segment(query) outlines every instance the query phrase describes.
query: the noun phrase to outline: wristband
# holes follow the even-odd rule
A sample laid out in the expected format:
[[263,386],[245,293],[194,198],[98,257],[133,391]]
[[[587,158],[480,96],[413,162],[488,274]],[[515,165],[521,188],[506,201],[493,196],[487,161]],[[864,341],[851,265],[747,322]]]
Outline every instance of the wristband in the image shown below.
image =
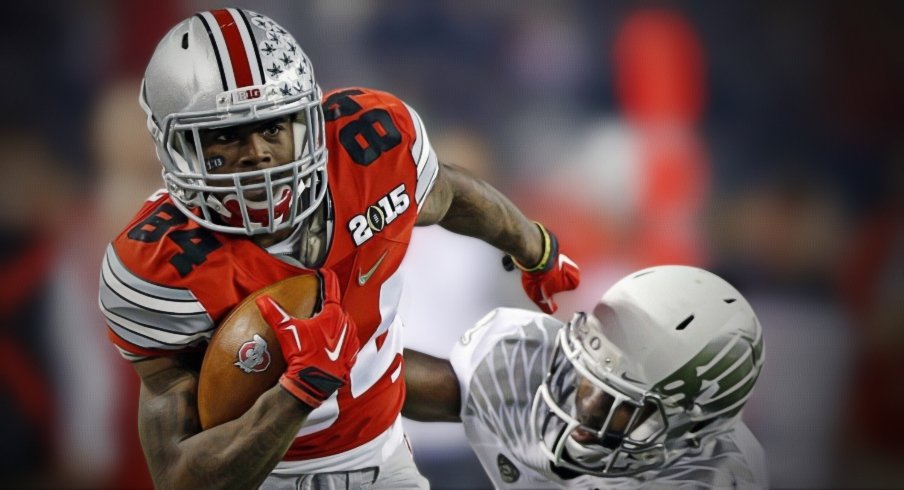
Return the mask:
[[506,254],[503,258],[503,267],[508,271],[512,271],[516,267],[522,271],[530,273],[535,272],[544,272],[549,269],[554,259],[558,252],[558,245],[556,237],[551,233],[547,231],[543,225],[535,221],[536,226],[540,229],[543,240],[543,252],[539,261],[534,267],[526,267],[518,261],[510,254]]

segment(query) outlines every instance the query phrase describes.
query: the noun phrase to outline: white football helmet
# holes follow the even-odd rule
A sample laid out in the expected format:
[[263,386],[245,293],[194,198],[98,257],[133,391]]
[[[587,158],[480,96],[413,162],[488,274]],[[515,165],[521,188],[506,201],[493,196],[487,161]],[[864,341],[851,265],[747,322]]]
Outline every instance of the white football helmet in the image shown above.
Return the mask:
[[[141,89],[140,101],[163,168],[163,178],[176,206],[190,218],[215,231],[252,235],[296,227],[318,207],[326,191],[326,154],[320,89],[316,83],[310,62],[291,35],[271,19],[251,11],[230,8],[200,12],[179,23],[160,41],[147,67]],[[291,118],[294,135],[294,161],[268,169],[237,173],[214,174],[210,171],[222,164],[222,157],[204,154],[199,134],[201,130],[221,128],[286,116]],[[265,195],[254,200],[248,197]]]
[[[746,299],[725,280],[705,270],[686,266],[658,266],[626,276],[607,291],[590,315],[579,313],[558,333],[556,350],[547,376],[535,395],[532,412],[534,434],[547,457],[559,468],[605,477],[627,476],[668,465],[680,456],[703,446],[713,437],[732,429],[761,371],[764,353],[761,325]],[[578,378],[586,379],[609,405],[590,425],[577,414],[575,395]],[[592,434],[594,443],[577,442],[574,431]],[[621,418],[618,429],[614,421],[617,411]]]

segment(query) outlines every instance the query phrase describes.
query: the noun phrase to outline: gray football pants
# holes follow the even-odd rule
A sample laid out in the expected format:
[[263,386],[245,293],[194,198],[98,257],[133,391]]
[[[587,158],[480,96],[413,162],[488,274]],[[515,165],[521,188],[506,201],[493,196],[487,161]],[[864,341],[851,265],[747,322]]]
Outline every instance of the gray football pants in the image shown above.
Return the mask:
[[376,490],[411,489],[430,489],[429,482],[418,472],[407,444],[403,442],[389,459],[380,466],[351,471],[330,472],[300,475],[269,475],[259,488],[267,490],[337,490],[370,489]]

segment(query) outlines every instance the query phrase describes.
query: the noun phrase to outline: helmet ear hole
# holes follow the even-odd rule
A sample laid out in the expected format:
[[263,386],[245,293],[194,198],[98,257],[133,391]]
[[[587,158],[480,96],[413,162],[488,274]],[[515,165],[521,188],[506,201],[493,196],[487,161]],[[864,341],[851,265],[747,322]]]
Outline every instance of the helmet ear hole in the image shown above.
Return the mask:
[[682,321],[675,329],[681,331],[679,330],[684,330],[694,319],[694,315],[692,314]]
[[188,38],[188,32],[184,33],[182,37],[181,44],[182,49],[183,49],[187,50],[189,45]]

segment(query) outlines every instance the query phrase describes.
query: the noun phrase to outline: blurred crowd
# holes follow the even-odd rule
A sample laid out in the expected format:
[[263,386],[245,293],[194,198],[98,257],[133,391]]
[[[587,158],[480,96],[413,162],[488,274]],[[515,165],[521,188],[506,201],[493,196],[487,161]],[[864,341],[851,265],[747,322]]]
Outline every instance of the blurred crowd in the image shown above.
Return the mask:
[[[631,2],[500,0],[480,2],[397,0],[379,2],[322,0],[314,2],[231,2],[271,16],[292,32],[310,57],[323,90],[358,85],[391,91],[419,110],[440,159],[469,168],[510,196],[519,206],[558,234],[563,248],[582,268],[582,287],[560,301],[562,319],[590,306],[613,281],[628,271],[655,264],[684,263],[707,267],[729,279],[749,298],[765,329],[766,366],[746,412],[747,422],[764,446],[774,487],[904,486],[904,272],[904,97],[903,4],[890,2]],[[12,486],[142,488],[150,485],[136,433],[137,377],[108,341],[96,301],[99,265],[106,244],[161,183],[160,171],[137,99],[142,70],[160,37],[175,23],[195,11],[220,6],[208,0],[140,2],[84,1],[9,2],[2,17],[0,134],[0,251],[0,473]],[[514,274],[503,273],[499,252],[433,227],[417,230],[406,262],[407,290],[403,305],[408,346],[445,357],[457,337],[494,306],[531,307]],[[458,425],[407,424],[417,462],[436,488],[481,488],[488,484]]]

